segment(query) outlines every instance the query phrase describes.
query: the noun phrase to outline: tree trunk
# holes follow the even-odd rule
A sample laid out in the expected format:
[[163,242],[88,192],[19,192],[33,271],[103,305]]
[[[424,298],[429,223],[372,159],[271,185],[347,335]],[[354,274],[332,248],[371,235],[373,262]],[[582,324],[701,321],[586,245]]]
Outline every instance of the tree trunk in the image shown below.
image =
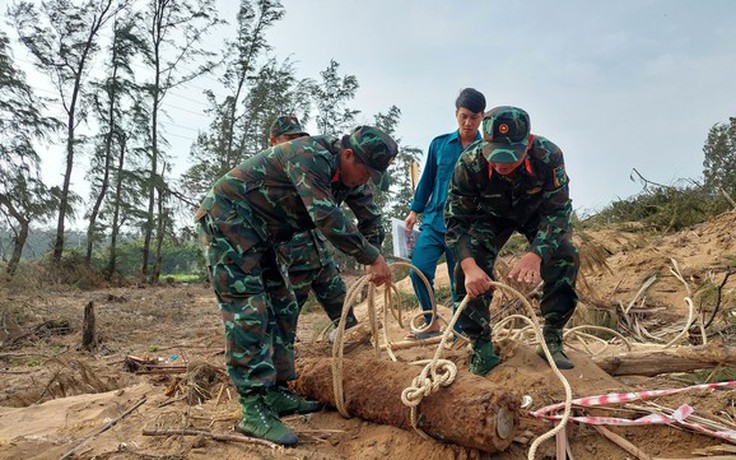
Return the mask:
[[[418,407],[419,427],[435,439],[489,452],[497,452],[508,448],[518,428],[520,402],[516,396],[499,388],[492,381],[461,371],[453,383],[424,398]],[[401,393],[421,371],[420,367],[374,359],[345,360],[343,372],[344,392],[347,408],[350,414],[370,421],[394,426],[413,431],[410,419],[410,409],[401,403]],[[296,362],[300,376],[295,385],[297,392],[335,407],[332,379],[331,359],[302,358]]]
[[81,94],[82,80],[86,66],[86,62],[93,45],[95,36],[106,19],[103,19],[110,7],[112,1],[108,1],[107,6],[103,7],[100,15],[92,24],[78,64],[74,72],[74,84],[67,113],[68,117],[67,122],[67,141],[66,146],[67,152],[66,165],[58,215],[56,237],[53,249],[52,258],[54,265],[59,267],[64,245],[65,218],[69,200],[71,176],[73,167],[76,121],[76,105]]
[[[164,207],[165,199],[164,192],[160,192],[158,199],[158,219],[155,254],[154,264],[151,275],[151,282],[154,284],[158,284],[161,272],[162,262],[162,250],[167,216]],[[161,176],[163,180],[163,171]],[[164,190],[162,186],[160,190]]]
[[14,239],[14,244],[13,251],[6,270],[6,276],[8,280],[13,277],[16,271],[22,256],[22,252],[29,233],[29,222],[26,220],[19,220],[20,230]]
[[736,347],[730,346],[717,342],[711,342],[705,346],[681,347],[657,350],[622,353],[612,356],[592,359],[599,367],[612,376],[631,375],[654,376],[666,373],[685,372],[722,366],[729,367],[736,367]]
[[[106,195],[109,183],[110,170],[112,159],[112,148],[115,125],[116,84],[114,83],[117,79],[118,68],[117,63],[117,49],[115,40],[112,44],[112,52],[111,60],[114,64],[111,80],[113,82],[110,87],[108,113],[108,132],[106,133],[104,146],[105,158],[102,182],[99,193],[96,199],[89,217],[89,225],[87,233],[87,250],[85,260],[88,266],[91,265],[92,252],[93,248],[96,222],[99,211]],[[118,34],[114,33],[114,40],[118,39]]]
[[113,206],[113,216],[111,232],[110,255],[107,271],[108,279],[112,277],[116,270],[116,246],[119,229],[119,221],[121,204],[122,186],[123,171],[126,145],[127,141],[127,137],[123,134],[120,140],[120,151],[118,159],[117,172],[115,188],[115,198]]
[[95,319],[94,306],[92,301],[89,301],[85,307],[84,311],[84,315],[82,337],[82,348],[88,351],[92,351],[96,350],[98,343],[95,328]]
[[53,246],[52,259],[53,264],[58,267],[60,263],[64,245],[65,219],[67,209],[69,201],[69,192],[71,177],[73,167],[74,147],[75,115],[74,113],[77,93],[75,89],[72,98],[72,102],[68,116],[67,142],[66,147],[67,152],[66,159],[66,165],[60,201],[55,241]]

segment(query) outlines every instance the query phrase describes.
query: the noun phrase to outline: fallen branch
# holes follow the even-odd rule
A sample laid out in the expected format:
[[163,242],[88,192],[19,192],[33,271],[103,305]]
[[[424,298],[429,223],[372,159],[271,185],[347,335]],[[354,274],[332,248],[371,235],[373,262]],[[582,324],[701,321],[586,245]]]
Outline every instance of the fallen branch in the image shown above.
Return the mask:
[[[429,345],[434,345],[438,344],[441,340],[441,335],[424,339],[409,339],[403,340],[396,342],[391,343],[391,350],[397,350],[406,349],[415,347]],[[386,344],[379,345],[379,349],[383,350],[386,349]]]
[[146,402],[147,398],[145,396],[115,419],[107,423],[87,436],[84,440],[61,456],[59,460],[66,460],[72,458],[74,454],[78,449],[86,444],[96,436],[106,431],[121,421],[139,407]]
[[734,211],[736,211],[736,203],[733,199],[723,188],[719,188],[719,190],[724,197],[733,208]]
[[151,374],[182,374],[188,371],[188,366],[162,366],[160,367],[153,367],[149,369],[136,371],[135,373],[136,375]]
[[597,425],[592,426],[602,435],[620,447],[628,453],[641,460],[652,460],[650,456],[619,435],[602,426]]
[[688,372],[717,366],[736,367],[736,347],[714,342],[710,342],[706,345],[655,350],[651,351],[641,351],[625,353],[600,358],[596,357],[592,358],[596,365],[612,376],[631,375],[654,376],[667,373]]
[[167,429],[162,430],[143,430],[142,434],[145,436],[203,436],[217,441],[228,442],[237,442],[255,444],[264,446],[278,450],[282,449],[282,446],[263,439],[232,434],[219,434],[201,430],[183,429],[179,430]]
[[705,323],[703,327],[707,329],[711,324],[719,311],[721,305],[722,297],[722,291],[730,276],[736,272],[733,268],[729,268],[720,284],[717,289],[717,295],[716,304],[709,318]]
[[[11,374],[15,375],[28,374],[34,373],[37,371],[35,370],[0,370],[0,374]],[[40,368],[37,369],[41,370]]]

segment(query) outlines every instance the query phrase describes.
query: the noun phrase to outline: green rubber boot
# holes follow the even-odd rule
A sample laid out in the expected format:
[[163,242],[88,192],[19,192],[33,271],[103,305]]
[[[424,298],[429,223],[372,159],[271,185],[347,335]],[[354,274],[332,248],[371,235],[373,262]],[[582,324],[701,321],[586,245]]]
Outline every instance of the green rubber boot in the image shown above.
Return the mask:
[[269,388],[265,396],[265,402],[279,417],[294,414],[305,414],[320,411],[324,406],[321,402],[308,400],[296,394],[284,383],[277,383],[277,385]]
[[495,367],[500,364],[501,360],[496,354],[494,350],[491,342],[479,341],[474,344],[473,351],[470,358],[469,371],[476,375],[483,376]]
[[[574,368],[574,364],[569,359],[564,352],[563,347],[563,335],[561,329],[551,329],[545,327],[543,331],[544,340],[558,369],[566,370]],[[538,346],[537,350],[537,354],[549,365],[541,346]]]
[[243,434],[263,439],[278,444],[286,446],[292,446],[298,444],[298,439],[295,433],[288,427],[281,422],[274,411],[265,403],[263,392],[255,392],[239,397],[242,413],[242,420],[235,426],[235,430]]

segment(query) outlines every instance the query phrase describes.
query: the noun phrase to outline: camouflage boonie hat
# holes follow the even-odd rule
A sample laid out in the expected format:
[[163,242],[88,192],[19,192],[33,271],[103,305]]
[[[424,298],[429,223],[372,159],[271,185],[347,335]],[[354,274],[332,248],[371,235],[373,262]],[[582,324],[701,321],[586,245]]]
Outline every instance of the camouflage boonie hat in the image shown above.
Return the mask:
[[279,116],[272,124],[270,128],[270,136],[277,137],[284,135],[296,134],[300,134],[305,136],[309,135],[302,127],[296,116]]
[[368,166],[373,181],[380,190],[384,191],[388,190],[389,184],[389,178],[386,171],[389,166],[398,152],[398,148],[396,143],[392,137],[377,128],[370,126],[357,126],[348,136],[349,147],[352,148],[359,160]]
[[483,142],[482,150],[485,157],[489,162],[500,163],[514,163],[522,157],[528,148],[530,135],[530,121],[528,113],[520,108],[508,106],[500,106],[492,109],[485,113],[482,123]]

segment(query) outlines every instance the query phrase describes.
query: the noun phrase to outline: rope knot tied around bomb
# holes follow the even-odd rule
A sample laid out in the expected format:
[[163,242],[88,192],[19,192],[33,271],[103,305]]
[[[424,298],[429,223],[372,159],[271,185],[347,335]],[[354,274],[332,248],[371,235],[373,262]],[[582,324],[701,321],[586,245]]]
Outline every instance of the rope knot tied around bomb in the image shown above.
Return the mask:
[[406,388],[402,391],[401,398],[403,404],[409,407],[417,407],[421,402],[423,398],[428,396],[435,392],[440,388],[449,386],[455,380],[457,373],[457,367],[452,361],[443,359],[438,359],[425,366],[420,374],[412,380],[412,385]]

